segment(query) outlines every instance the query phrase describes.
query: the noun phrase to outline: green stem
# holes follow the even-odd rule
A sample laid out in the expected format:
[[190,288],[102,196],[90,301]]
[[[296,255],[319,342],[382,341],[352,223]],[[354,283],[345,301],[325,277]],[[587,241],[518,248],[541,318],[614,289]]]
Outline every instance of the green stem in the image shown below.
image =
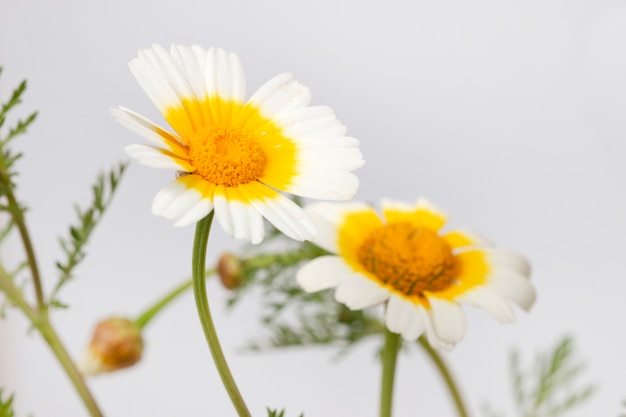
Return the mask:
[[395,372],[398,353],[402,343],[402,340],[399,334],[393,333],[386,329],[385,332],[385,344],[382,359],[383,368],[382,373],[381,398],[380,403],[380,417],[392,417],[392,406],[394,383]]
[[45,302],[38,265],[31,240],[21,208],[15,197],[9,176],[3,168],[0,172],[0,182],[4,183],[9,211],[18,229],[26,254],[34,285],[37,305],[37,310],[33,309],[24,299],[22,294],[8,275],[0,274],[0,287],[12,301],[30,320],[32,324],[40,333],[59,361],[92,417],[103,417],[82,376],[78,371],[49,320],[47,306]]
[[34,286],[35,290],[38,309],[45,315],[47,315],[47,307],[44,298],[40,275],[33,247],[24,218],[22,209],[19,205],[13,191],[9,176],[5,170],[0,170],[0,180],[5,186],[6,195],[8,202],[8,208],[17,227],[25,250],[29,267],[31,271]]
[[20,290],[15,285],[3,267],[0,271],[0,291],[5,293],[9,301],[16,305],[29,319],[34,326],[37,327],[37,323],[39,319],[36,312],[32,308],[24,299]]
[[83,378],[78,371],[49,320],[47,315],[42,311],[37,312],[25,301],[20,290],[15,285],[8,275],[4,274],[3,268],[0,272],[0,289],[7,295],[8,299],[20,309],[30,320],[32,324],[40,333],[56,357],[71,381],[89,412],[92,417],[103,417]]
[[192,265],[193,285],[197,308],[199,316],[207,342],[215,364],[225,387],[237,412],[240,417],[250,417],[250,414],[236,385],[223,354],[213,322],[210,311],[206,292],[205,273],[206,252],[208,239],[213,218],[214,212],[212,212],[197,223],[196,227],[193,250]]
[[423,336],[418,339],[419,343],[433,362],[442,376],[455,405],[459,417],[468,417],[467,409],[464,403],[459,390],[446,364],[439,354],[429,344],[424,336]]
[[244,262],[246,270],[254,271],[260,269],[267,268],[276,265],[283,265],[288,266],[296,264],[307,259],[313,259],[328,253],[319,247],[307,242],[302,246],[294,250],[282,253],[266,254],[262,254],[245,260]]
[[89,412],[92,417],[102,417],[103,415],[100,410],[84,381],[75,364],[70,357],[67,351],[58,337],[56,332],[46,316],[42,321],[39,330],[67,374]]
[[[135,324],[142,330],[152,319],[156,315],[171,302],[187,290],[192,287],[194,282],[193,279],[189,279],[189,280],[181,284],[162,298],[149,308],[135,320]],[[216,269],[210,269],[204,273],[205,278],[206,278],[215,273]]]

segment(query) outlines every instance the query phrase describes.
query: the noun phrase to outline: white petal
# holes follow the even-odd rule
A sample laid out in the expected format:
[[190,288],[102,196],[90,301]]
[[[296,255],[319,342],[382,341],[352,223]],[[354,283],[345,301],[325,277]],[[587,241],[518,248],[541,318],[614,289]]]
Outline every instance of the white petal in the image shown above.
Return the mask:
[[263,239],[265,235],[265,229],[262,215],[255,207],[248,204],[244,204],[243,206],[245,209],[245,214],[247,217],[247,221],[248,229],[246,233],[247,238],[252,244],[256,244],[260,243]]
[[401,333],[410,319],[412,312],[416,310],[415,305],[407,302],[400,297],[395,295],[392,293],[386,306],[385,321],[387,328],[394,333]]
[[245,92],[245,78],[242,65],[239,58],[236,54],[227,52],[220,48],[212,48],[207,51],[204,67],[204,81],[207,93],[209,97],[213,97],[217,96],[225,100],[235,100],[243,103]]
[[465,315],[459,306],[453,302],[429,295],[428,300],[431,306],[432,316],[435,332],[440,340],[446,343],[452,344],[456,344],[462,339],[466,332],[467,324]]
[[189,208],[186,213],[178,217],[178,219],[173,222],[173,227],[183,227],[197,222],[201,220],[208,215],[211,211],[212,205],[211,201],[205,198]]
[[292,183],[284,191],[297,195],[309,198],[336,201],[343,201],[352,199],[358,190],[359,181],[357,176],[349,172],[331,169],[327,169],[323,166],[314,167],[300,168],[297,176],[292,179]]
[[[299,169],[313,169],[317,168],[332,169],[344,171],[352,171],[362,166],[365,162],[363,159],[362,154],[358,147],[358,140],[347,137],[341,137],[332,139],[338,143],[319,143],[314,146],[312,145],[307,148],[302,148],[301,143],[298,144],[298,157],[300,161]],[[342,141],[345,145],[343,146],[339,145]]]
[[176,61],[181,72],[187,81],[191,90],[190,92],[199,100],[203,100],[208,96],[204,82],[204,76],[203,69],[206,59],[206,51],[202,48],[196,45],[192,47],[177,45],[172,45],[170,51],[173,60]]
[[428,341],[431,346],[435,348],[440,349],[447,351],[451,351],[454,347],[455,344],[446,341],[440,338],[436,333],[434,326],[433,317],[431,312],[425,309],[419,309],[421,315],[422,315],[424,324],[426,328],[426,333]]
[[489,279],[488,288],[497,294],[515,303],[523,309],[527,311],[532,307],[536,299],[536,294],[535,290],[528,279],[523,275],[514,271],[513,270],[495,270]]
[[333,111],[330,107],[322,106],[313,106],[296,109],[282,114],[281,120],[281,124],[284,134],[289,137],[296,137],[300,139],[309,141],[330,138],[340,137],[344,136],[347,130],[345,126],[337,119]]
[[[316,226],[318,233],[312,240],[315,244],[332,253],[339,253],[338,242],[338,223],[330,219],[325,215],[332,215],[332,213],[324,213],[323,208],[316,206],[310,205],[305,208],[305,213],[307,213]],[[321,205],[326,203],[317,203]]]
[[[196,79],[201,76],[198,72],[197,66],[194,73],[194,67],[183,68],[178,60],[160,46],[155,44],[152,48],[141,50],[139,54],[139,59],[149,62],[153,67],[171,87],[180,99],[181,106],[184,107],[187,120],[183,121],[181,126],[173,126],[178,131],[183,131],[189,133],[191,128],[195,131],[199,130],[204,126],[205,122],[202,109],[198,100],[203,100],[206,95],[197,96],[193,86],[191,85],[189,77]],[[176,48],[172,48],[172,53],[175,49]]]
[[119,123],[137,134],[157,145],[165,148],[177,153],[184,153],[186,146],[174,135],[166,131],[148,119],[124,107],[109,110],[110,112]]
[[177,94],[179,98],[191,98],[195,96],[194,92],[183,70],[177,61],[173,59],[172,55],[159,45],[155,44],[151,48],[145,49],[139,51],[139,59],[150,63],[160,74]]
[[299,206],[284,196],[262,184],[258,183],[251,183],[241,187],[242,194],[261,214],[265,218],[284,234],[293,239],[298,241],[311,240],[317,233],[317,229],[312,221]]
[[488,254],[489,263],[497,266],[500,268],[506,268],[521,274],[526,277],[530,277],[531,268],[529,262],[524,257],[517,253],[509,250],[497,248],[491,248],[484,250]]
[[233,236],[234,234],[234,227],[229,205],[228,201],[224,192],[224,187],[220,185],[216,188],[213,201],[215,213],[215,217],[218,222],[222,228],[228,235]]
[[297,145],[299,150],[306,151],[313,151],[326,149],[333,153],[337,150],[345,148],[346,149],[359,148],[359,141],[353,137],[345,136],[333,135],[328,137],[316,137],[309,139],[304,139],[301,137],[297,137]]
[[306,107],[309,103],[311,99],[311,94],[308,88],[297,82],[291,74],[281,74],[268,81],[249,99],[249,103],[260,109],[262,115],[267,118],[277,120],[282,127],[281,116],[284,115],[288,119],[289,112],[295,109]]
[[386,326],[390,331],[401,334],[406,341],[415,341],[426,329],[423,315],[419,310],[421,307],[396,295],[391,294],[386,310],[385,319]]
[[338,286],[335,293],[335,297],[337,301],[343,303],[349,308],[353,310],[361,309],[381,303],[389,298],[389,291],[381,286],[360,274],[354,273],[349,276],[345,277]]
[[339,248],[337,247],[339,227],[343,224],[345,217],[352,213],[368,211],[377,216],[374,210],[369,205],[359,202],[351,202],[347,203],[336,204],[326,203],[314,203],[307,206],[304,210],[314,222],[318,229],[319,233],[313,240],[314,243],[332,253],[338,253]]
[[157,168],[162,168],[186,171],[190,168],[190,165],[184,161],[171,155],[164,153],[162,149],[157,147],[147,145],[135,144],[124,147],[124,149],[127,154],[135,159],[141,164]]
[[249,241],[253,244],[259,243],[263,240],[264,234],[264,229],[262,216],[254,207],[247,203],[240,192],[237,188],[227,188],[219,185],[216,189],[214,197],[215,211],[217,220],[227,233],[237,239],[244,239]]
[[296,279],[300,286],[307,292],[314,292],[330,288],[335,287],[342,282],[344,277],[348,276],[354,272],[350,268],[339,256],[322,256],[312,260],[305,265],[297,272]]
[[345,132],[345,128],[336,118],[331,109],[324,107],[311,107],[290,111],[285,111],[280,123],[284,125],[284,134],[296,143],[298,152],[298,175],[293,178],[291,184],[284,190],[297,195],[311,198],[337,201],[351,199],[357,191],[359,182],[357,177],[349,173],[364,164],[358,141],[353,138],[342,136]]
[[174,226],[181,227],[196,222],[200,220],[210,213],[213,207],[211,200],[207,198],[199,191],[193,188],[188,188],[178,179],[171,182],[158,192],[153,201],[152,208],[153,214],[164,217],[174,223]]
[[515,320],[515,315],[513,310],[507,301],[500,296],[486,288],[478,287],[465,292],[455,300],[483,309],[501,323],[513,323]]
[[176,107],[183,107],[179,96],[175,89],[172,87],[162,73],[155,68],[146,60],[136,58],[130,61],[129,66],[132,72],[140,85],[145,92],[162,114],[166,114],[169,108]]

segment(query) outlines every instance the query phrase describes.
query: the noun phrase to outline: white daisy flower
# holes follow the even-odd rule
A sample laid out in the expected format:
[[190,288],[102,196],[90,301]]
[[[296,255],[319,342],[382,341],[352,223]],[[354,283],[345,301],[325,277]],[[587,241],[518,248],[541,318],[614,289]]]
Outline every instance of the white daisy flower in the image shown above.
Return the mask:
[[139,52],[129,65],[139,83],[175,132],[170,132],[126,108],[113,109],[112,113],[120,123],[150,141],[154,145],[131,145],[126,148],[127,153],[144,165],[178,170],[177,178],[163,188],[155,197],[152,208],[154,214],[167,218],[176,226],[184,226],[200,220],[213,210],[219,223],[231,236],[257,243],[264,237],[263,217],[288,236],[297,240],[311,239],[316,233],[316,227],[301,208],[279,192],[285,192],[309,198],[328,200],[348,200],[356,193],[359,179],[350,172],[364,164],[357,139],[345,136],[346,128],[338,120],[331,108],[320,106],[308,106],[311,96],[309,89],[299,83],[289,74],[281,74],[266,83],[246,101],[244,72],[238,56],[218,48],[204,49],[198,46],[173,46],[169,52],[157,45]]
[[297,281],[308,293],[335,287],[335,299],[352,309],[361,309],[386,302],[385,324],[390,331],[401,334],[404,339],[412,342],[425,332],[431,346],[449,350],[464,337],[466,330],[466,317],[459,305],[463,303],[482,308],[503,324],[516,320],[511,302],[527,310],[534,304],[536,294],[529,281],[530,267],[523,257],[513,252],[493,247],[469,232],[456,230],[445,233],[440,232],[446,221],[446,215],[425,200],[419,200],[415,206],[393,201],[383,201],[384,222],[370,206],[358,202],[344,204],[316,203],[305,209],[321,231],[312,242],[337,255],[324,256],[314,259],[298,272]]

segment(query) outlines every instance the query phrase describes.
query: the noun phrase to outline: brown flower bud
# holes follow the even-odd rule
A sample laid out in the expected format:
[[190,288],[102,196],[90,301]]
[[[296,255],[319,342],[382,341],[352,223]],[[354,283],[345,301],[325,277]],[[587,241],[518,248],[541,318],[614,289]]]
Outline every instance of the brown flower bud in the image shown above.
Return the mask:
[[105,320],[99,323],[96,328],[90,344],[85,352],[78,365],[81,372],[86,375],[95,375],[101,373],[113,371],[131,366],[138,362],[141,358],[143,347],[143,341],[141,335],[141,330],[133,321],[123,318],[118,318],[114,317]]
[[242,282],[242,278],[243,266],[241,261],[232,253],[225,253],[220,258],[217,265],[217,272],[224,287],[231,290],[240,286]]

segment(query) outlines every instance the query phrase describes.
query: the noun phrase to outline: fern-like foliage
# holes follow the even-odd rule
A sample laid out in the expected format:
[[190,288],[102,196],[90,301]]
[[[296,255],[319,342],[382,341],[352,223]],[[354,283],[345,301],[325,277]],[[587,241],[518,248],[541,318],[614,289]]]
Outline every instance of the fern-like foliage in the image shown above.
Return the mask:
[[[4,174],[8,176],[8,181],[3,181],[0,190],[0,196],[5,195],[7,191],[6,187],[10,187],[14,188],[15,184],[11,180],[17,174],[13,169],[14,164],[23,154],[17,153],[8,148],[9,143],[18,136],[26,133],[27,129],[35,120],[37,116],[37,112],[33,112],[25,119],[19,119],[16,125],[10,128],[5,136],[0,133],[0,168]],[[0,111],[0,130],[4,127],[9,112],[22,103],[22,99],[27,87],[27,81],[23,80],[20,84],[12,93],[8,101],[2,104]],[[0,76],[2,73],[2,67],[0,67]]]
[[[27,83],[24,79],[13,91],[8,100],[0,105],[0,210],[10,214],[4,224],[0,224],[0,243],[4,241],[16,225],[16,219],[22,218],[27,208],[16,199],[14,191],[16,187],[15,178],[18,174],[14,164],[22,157],[22,153],[13,151],[9,145],[16,137],[24,134],[37,117],[37,112],[32,113],[24,119],[19,119],[14,126],[4,129],[9,113],[22,103],[22,99],[27,87]],[[0,264],[3,274],[13,280],[26,264],[21,262],[13,271],[8,271]],[[1,304],[0,309],[0,317],[4,317],[7,304]],[[2,73],[2,67],[0,67],[0,76]]]
[[15,415],[13,408],[14,395],[11,395],[5,398],[3,391],[0,387],[0,417],[14,417]]
[[340,353],[344,353],[357,342],[369,336],[384,332],[384,328],[379,318],[374,316],[369,310],[352,311],[335,301],[331,291],[308,293],[300,288],[295,279],[295,275],[300,267],[306,262],[329,253],[309,242],[295,244],[287,251],[257,255],[247,261],[243,259],[243,286],[236,289],[227,303],[232,307],[248,292],[256,290],[262,303],[261,322],[267,331],[266,335],[250,342],[247,347],[252,350],[314,345],[333,345],[341,348]]
[[110,204],[127,166],[127,162],[120,162],[109,171],[99,173],[95,182],[92,186],[92,204],[84,210],[75,205],[75,210],[78,220],[76,224],[70,226],[68,237],[58,239],[65,256],[64,261],[57,261],[56,265],[60,273],[59,279],[50,297],[49,305],[55,307],[67,307],[58,298],[59,291],[73,276],[73,271],[86,255],[85,248],[93,231],[98,223],[102,218],[105,211]]
[[[267,408],[268,416],[269,417],[285,417],[285,410],[277,411],[279,410]],[[300,416],[298,417],[304,417],[304,414],[300,414]]]
[[[18,136],[26,133],[27,129],[35,120],[37,116],[37,112],[33,112],[25,119],[19,119],[16,125],[9,128],[8,133],[2,134],[0,130],[0,202],[1,200],[0,210],[7,211],[15,215],[15,211],[24,211],[25,208],[17,204],[11,204],[7,199],[8,194],[15,188],[14,178],[17,174],[14,168],[15,162],[22,157],[22,153],[15,152],[8,147],[9,143]],[[0,129],[4,127],[8,113],[22,103],[22,99],[27,87],[27,83],[25,79],[12,93],[7,102],[2,104],[0,110]],[[13,222],[9,222],[5,227],[0,230],[0,237],[5,237],[9,232],[13,226]],[[2,73],[2,67],[0,67],[0,76]]]
[[[522,369],[520,354],[516,351],[512,353],[510,361],[510,369],[517,417],[561,417],[588,399],[594,392],[593,384],[579,382],[585,364],[575,356],[573,339],[565,336],[550,352],[537,355],[532,365]],[[486,416],[502,416],[488,409],[484,409]]]

